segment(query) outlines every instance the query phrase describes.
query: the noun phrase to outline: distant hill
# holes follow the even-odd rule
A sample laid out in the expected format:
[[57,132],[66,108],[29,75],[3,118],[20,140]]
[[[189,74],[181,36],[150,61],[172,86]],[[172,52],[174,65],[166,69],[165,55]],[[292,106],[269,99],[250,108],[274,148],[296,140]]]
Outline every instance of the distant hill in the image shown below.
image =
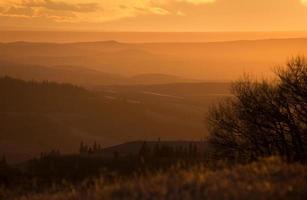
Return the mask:
[[104,85],[125,84],[129,83],[128,78],[119,75],[113,74],[104,73],[96,70],[86,68],[79,66],[46,66],[21,64],[8,62],[0,62],[0,76],[8,76],[25,80],[34,80],[41,81],[46,80],[59,82],[66,83],[71,83],[84,86]]
[[[220,42],[184,43],[121,43],[114,41],[77,43],[32,43],[26,42],[4,43],[0,43],[0,55],[2,62],[12,62],[16,64],[43,66],[80,66],[87,69],[90,69],[109,74],[119,74],[125,77],[135,77],[140,80],[151,80],[151,76],[143,77],[137,75],[144,74],[163,74],[181,77],[184,79],[196,79],[211,81],[218,81],[233,80],[240,76],[242,72],[249,73],[262,77],[268,77],[272,75],[271,71],[273,67],[284,62],[292,56],[298,55],[307,54],[307,38],[298,38],[296,39],[275,39]],[[154,79],[148,84],[155,84],[158,80]],[[158,83],[166,83],[161,76],[156,78],[164,81]]]
[[27,80],[34,80],[41,81],[46,80],[59,82],[66,83],[71,83],[91,88],[101,85],[133,85],[138,84],[142,85],[147,84],[161,84],[177,82],[195,82],[198,80],[190,80],[182,78],[175,76],[164,74],[143,74],[135,76],[130,77],[126,76],[122,76],[118,74],[114,74],[106,73],[93,69],[86,68],[81,66],[70,66],[66,65],[48,66],[25,64],[20,64],[12,62],[0,61],[0,76],[8,76],[20,79]]

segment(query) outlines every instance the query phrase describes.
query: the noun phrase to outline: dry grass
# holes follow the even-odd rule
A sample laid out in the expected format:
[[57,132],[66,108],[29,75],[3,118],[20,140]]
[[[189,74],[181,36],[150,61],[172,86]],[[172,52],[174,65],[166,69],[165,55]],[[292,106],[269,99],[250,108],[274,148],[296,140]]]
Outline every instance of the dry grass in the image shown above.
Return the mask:
[[187,170],[173,170],[134,178],[130,180],[120,180],[113,184],[107,183],[99,179],[95,180],[92,187],[85,189],[81,187],[74,187],[68,188],[64,191],[52,194],[47,193],[21,197],[17,200],[79,200],[122,199],[132,200],[139,199],[155,199],[159,200],[166,199],[182,199],[186,200],[193,199],[271,199],[306,199],[307,195],[307,166],[302,164],[287,164],[282,162],[277,158],[264,159],[264,160],[246,165],[239,165],[229,168],[214,170],[209,170],[203,167],[198,167]]

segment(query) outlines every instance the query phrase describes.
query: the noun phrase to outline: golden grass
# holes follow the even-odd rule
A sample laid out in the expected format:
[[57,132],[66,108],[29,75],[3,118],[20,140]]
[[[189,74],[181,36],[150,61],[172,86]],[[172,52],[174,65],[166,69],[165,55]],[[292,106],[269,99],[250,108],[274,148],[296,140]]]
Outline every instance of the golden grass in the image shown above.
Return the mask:
[[181,199],[187,200],[202,199],[247,199],[251,200],[256,199],[306,199],[307,195],[307,166],[302,164],[289,164],[283,163],[279,158],[269,158],[261,161],[245,165],[239,165],[228,168],[214,170],[210,170],[204,167],[197,167],[186,170],[180,170],[172,169],[166,172],[162,172],[133,178],[129,180],[119,180],[111,184],[105,182],[101,179],[94,180],[93,187],[75,187],[67,188],[61,192],[53,193],[36,194],[31,196],[24,196],[17,199],[20,200],[86,200],[131,199],[151,199],[155,200],[170,199],[174,200]]

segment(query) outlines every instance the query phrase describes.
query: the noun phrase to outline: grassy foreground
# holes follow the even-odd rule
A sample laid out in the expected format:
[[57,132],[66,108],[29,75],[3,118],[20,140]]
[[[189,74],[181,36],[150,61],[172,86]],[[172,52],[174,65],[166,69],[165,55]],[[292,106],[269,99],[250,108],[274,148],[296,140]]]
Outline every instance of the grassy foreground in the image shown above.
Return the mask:
[[100,179],[94,180],[91,186],[72,186],[55,193],[48,192],[41,194],[28,195],[16,198],[19,200],[83,200],[118,199],[177,199],[183,199],[187,200],[192,199],[306,199],[307,195],[307,165],[299,164],[287,164],[282,162],[277,158],[270,158],[260,161],[245,165],[237,165],[233,167],[213,170],[210,170],[204,167],[196,167],[192,169],[184,170],[172,170],[134,178],[127,180],[119,180],[114,183],[107,183]]

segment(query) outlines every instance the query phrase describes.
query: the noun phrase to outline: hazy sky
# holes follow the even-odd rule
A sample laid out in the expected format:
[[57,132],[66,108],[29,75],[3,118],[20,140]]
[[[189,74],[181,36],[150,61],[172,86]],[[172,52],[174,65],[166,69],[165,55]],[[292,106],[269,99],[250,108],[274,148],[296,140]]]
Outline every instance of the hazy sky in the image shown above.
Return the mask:
[[0,0],[0,29],[40,30],[100,30],[147,31],[263,31],[296,30],[307,30],[307,0]]

